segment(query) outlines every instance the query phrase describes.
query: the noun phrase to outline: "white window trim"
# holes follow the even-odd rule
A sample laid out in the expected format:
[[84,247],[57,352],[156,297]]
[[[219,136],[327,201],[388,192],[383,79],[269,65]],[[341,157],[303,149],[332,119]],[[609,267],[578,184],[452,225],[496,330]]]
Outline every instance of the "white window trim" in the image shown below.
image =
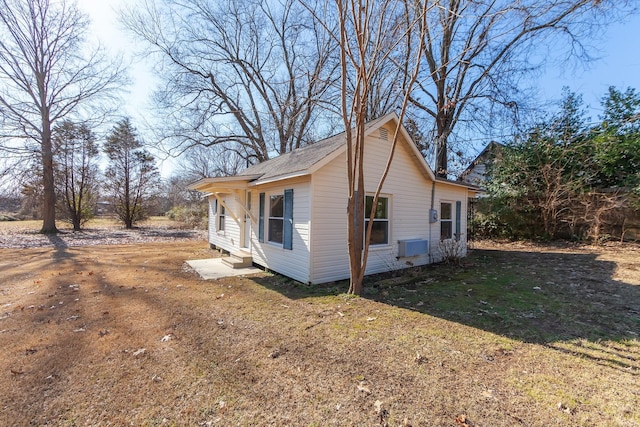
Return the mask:
[[[387,243],[377,243],[379,244],[371,243],[369,245],[369,250],[383,250],[388,248],[392,246],[391,220],[392,216],[392,199],[391,194],[381,193],[378,198],[387,198],[387,219],[374,219],[373,221],[383,222],[384,220],[387,224]],[[368,218],[369,211],[364,213],[365,218],[364,223],[364,231],[366,234]],[[366,197],[374,197],[376,193],[365,193],[365,211],[366,209]]]
[[[266,217],[266,231],[265,229],[267,235],[265,241],[270,245],[276,247],[283,248],[284,244],[284,235],[283,236],[282,242],[272,241],[271,238],[271,230],[270,223],[271,219],[280,219],[282,222],[282,234],[284,234],[284,197],[284,192],[276,192],[272,193],[267,193],[265,196],[265,203],[268,210]],[[271,214],[271,197],[278,196],[282,197],[283,213],[283,217],[273,217]]]
[[[225,234],[226,226],[226,210],[222,204],[223,203],[218,203],[216,229],[217,233],[223,235]],[[224,225],[221,229],[220,226],[220,225],[223,221]]]
[[[455,236],[454,223],[455,211],[454,213],[455,205],[455,201],[447,200],[440,200],[439,218],[440,228],[439,233],[440,231],[439,241],[443,241],[452,240]],[[451,225],[450,229],[451,231],[451,236],[445,239],[442,239],[442,222],[449,222]],[[442,204],[448,204],[451,206],[450,213],[452,218],[444,219],[442,213]]]

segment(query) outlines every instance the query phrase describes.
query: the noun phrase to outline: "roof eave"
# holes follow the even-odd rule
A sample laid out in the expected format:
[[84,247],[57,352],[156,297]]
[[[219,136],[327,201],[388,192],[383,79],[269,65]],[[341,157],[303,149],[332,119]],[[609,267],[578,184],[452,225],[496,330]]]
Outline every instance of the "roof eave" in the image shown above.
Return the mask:
[[476,192],[480,192],[485,191],[480,188],[480,187],[460,181],[453,181],[448,179],[437,177],[436,176],[435,181],[438,182],[455,186],[462,187]]
[[235,176],[222,177],[208,178],[204,178],[187,186],[188,189],[198,191],[204,193],[210,193],[226,191],[237,189],[243,189],[248,187],[249,183],[257,179],[262,175],[239,175]]
[[259,179],[255,180],[248,184],[248,186],[253,187],[257,186],[285,180],[290,179],[306,176],[312,173],[308,170],[299,171],[287,174],[271,177],[264,179]]

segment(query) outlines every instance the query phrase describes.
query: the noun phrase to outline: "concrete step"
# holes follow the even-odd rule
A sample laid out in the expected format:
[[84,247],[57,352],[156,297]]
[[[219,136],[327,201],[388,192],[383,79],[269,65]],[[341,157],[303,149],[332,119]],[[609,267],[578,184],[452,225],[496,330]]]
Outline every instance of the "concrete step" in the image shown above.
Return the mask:
[[252,255],[246,252],[242,251],[235,252],[231,253],[230,252],[230,256],[222,258],[222,262],[226,265],[234,269],[244,268],[252,266]]

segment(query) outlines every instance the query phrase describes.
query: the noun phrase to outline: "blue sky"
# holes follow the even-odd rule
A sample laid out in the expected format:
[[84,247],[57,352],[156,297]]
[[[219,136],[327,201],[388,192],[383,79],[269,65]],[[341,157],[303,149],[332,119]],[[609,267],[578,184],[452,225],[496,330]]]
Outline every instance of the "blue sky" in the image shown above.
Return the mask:
[[566,69],[558,65],[550,67],[537,81],[541,96],[549,100],[558,100],[563,86],[569,87],[572,91],[583,95],[584,102],[590,109],[591,118],[595,121],[601,110],[600,101],[610,86],[614,86],[621,90],[631,87],[640,91],[640,15],[634,15],[624,22],[616,22],[609,25],[604,31],[602,38],[591,43],[598,50],[591,53],[598,59],[586,64],[582,64]]

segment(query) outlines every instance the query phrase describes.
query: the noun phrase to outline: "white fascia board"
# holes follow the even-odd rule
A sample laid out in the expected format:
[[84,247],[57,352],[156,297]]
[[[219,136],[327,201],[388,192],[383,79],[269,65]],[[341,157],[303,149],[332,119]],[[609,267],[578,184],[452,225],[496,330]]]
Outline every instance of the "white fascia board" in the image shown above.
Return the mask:
[[253,187],[261,185],[268,184],[288,179],[296,178],[309,175],[311,173],[307,170],[302,170],[304,171],[300,171],[273,177],[267,179],[261,180],[256,180],[248,183],[248,187]]
[[262,175],[253,175],[249,176],[234,176],[226,177],[204,178],[188,186],[187,189],[196,190],[202,192],[212,192],[218,189],[223,189],[227,190],[232,189],[239,189],[246,188],[249,182],[260,177]]

